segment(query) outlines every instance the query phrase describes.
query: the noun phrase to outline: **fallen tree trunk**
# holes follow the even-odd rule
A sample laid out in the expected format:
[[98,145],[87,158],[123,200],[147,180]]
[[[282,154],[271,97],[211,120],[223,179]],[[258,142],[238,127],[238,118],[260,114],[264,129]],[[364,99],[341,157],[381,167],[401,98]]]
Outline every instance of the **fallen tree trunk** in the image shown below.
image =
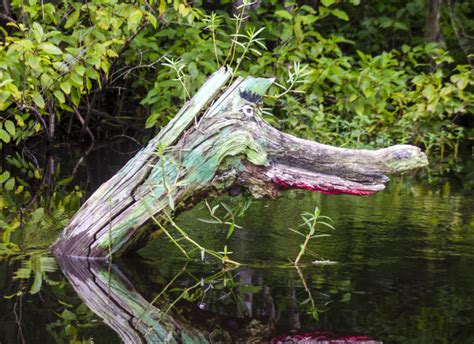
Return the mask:
[[266,123],[258,114],[258,104],[274,80],[262,78],[238,78],[220,95],[221,89],[231,77],[232,71],[222,68],[211,76],[197,93],[180,111],[173,120],[112,178],[101,186],[85,203],[73,218],[53,247],[53,252],[57,255],[88,257],[105,257],[122,254],[145,244],[155,229],[146,225],[152,215],[165,224],[171,216],[191,207],[205,196],[220,194],[231,188],[247,189],[255,197],[276,197],[281,189],[303,189],[330,194],[370,195],[383,189],[388,179],[385,175],[427,165],[427,158],[416,146],[398,145],[378,150],[355,150],[338,148],[294,137],[280,132]]

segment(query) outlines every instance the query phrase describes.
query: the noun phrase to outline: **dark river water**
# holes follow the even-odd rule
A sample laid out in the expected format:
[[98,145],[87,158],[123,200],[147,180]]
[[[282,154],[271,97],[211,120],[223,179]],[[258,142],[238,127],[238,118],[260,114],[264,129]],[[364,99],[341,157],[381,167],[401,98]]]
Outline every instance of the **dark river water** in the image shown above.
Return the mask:
[[[122,258],[105,264],[76,261],[57,262],[44,250],[40,249],[0,261],[0,343],[76,343],[165,342],[275,342],[324,343],[315,338],[334,338],[333,343],[474,343],[474,162],[468,159],[454,172],[441,177],[432,171],[392,178],[387,189],[371,197],[329,196],[304,192],[287,192],[275,200],[254,200],[244,214],[235,221],[240,227],[226,240],[229,226],[200,221],[211,219],[204,202],[179,217],[178,223],[195,240],[207,248],[222,252],[226,244],[230,258],[244,264],[240,268],[223,270],[219,262],[196,252],[189,261],[162,235],[132,257]],[[321,227],[316,231],[331,235],[313,239],[299,269],[290,264],[298,254],[303,239],[288,228],[303,230],[301,214],[317,206],[333,220],[334,230]],[[99,169],[85,185],[86,190],[92,190],[111,173]],[[224,197],[209,201],[212,206],[222,202],[232,207],[244,199]],[[83,181],[86,174],[84,165],[76,177]],[[117,167],[123,162],[114,160]]]

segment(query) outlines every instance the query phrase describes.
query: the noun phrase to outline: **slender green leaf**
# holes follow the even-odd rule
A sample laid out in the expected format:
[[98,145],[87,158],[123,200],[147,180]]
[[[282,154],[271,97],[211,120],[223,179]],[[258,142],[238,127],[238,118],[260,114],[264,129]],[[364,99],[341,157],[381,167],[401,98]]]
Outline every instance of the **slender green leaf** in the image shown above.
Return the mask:
[[335,9],[331,11],[331,14],[338,18],[342,20],[347,21],[349,20],[347,13],[339,9]]
[[0,139],[4,141],[5,143],[9,143],[10,141],[10,137],[8,133],[3,129],[0,129]]
[[304,234],[291,228],[288,228],[289,230],[295,233],[304,237],[306,237]]
[[231,235],[232,235],[235,228],[235,224],[233,223],[231,224],[230,224],[227,234],[226,239],[229,239]]
[[36,271],[35,274],[34,280],[32,284],[29,292],[31,293],[29,294],[34,294],[38,293],[41,289],[42,284],[43,280],[42,276],[41,271]]
[[73,13],[69,15],[67,20],[64,26],[67,29],[73,26],[78,20],[80,15],[80,11],[74,11]]
[[4,125],[6,129],[10,135],[11,137],[15,137],[15,127],[14,123],[10,120],[6,120],[4,124]]
[[58,47],[50,43],[43,43],[38,46],[42,49],[42,50],[49,54],[55,55],[59,55],[62,54],[62,50]]
[[207,219],[197,218],[198,221],[211,224],[221,224],[222,222],[215,220]]

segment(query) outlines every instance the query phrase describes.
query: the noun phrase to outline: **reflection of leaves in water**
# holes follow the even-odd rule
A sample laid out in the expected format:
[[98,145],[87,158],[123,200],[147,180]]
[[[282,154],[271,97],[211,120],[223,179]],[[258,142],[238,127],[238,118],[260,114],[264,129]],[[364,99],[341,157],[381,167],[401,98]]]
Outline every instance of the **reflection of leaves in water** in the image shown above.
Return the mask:
[[163,310],[152,305],[136,290],[132,284],[116,265],[108,266],[105,262],[92,260],[88,261],[78,260],[62,257],[58,262],[63,272],[86,305],[95,313],[127,343],[134,343],[191,342],[200,343],[205,342],[205,337],[199,332],[185,322],[181,322],[174,314],[163,315]]
[[[35,165],[24,159],[20,154],[13,156],[7,156],[0,166],[0,181],[8,179],[14,182],[14,187],[6,187],[0,183],[0,226],[1,230],[0,247],[0,256],[8,257],[23,251],[27,248],[36,247],[47,247],[55,238],[58,230],[64,227],[73,213],[78,209],[84,194],[79,187],[70,188],[72,177],[60,178],[60,166],[51,155],[44,161],[44,165],[41,169],[35,161]],[[8,166],[9,171],[5,170]]]
[[77,307],[64,303],[60,303],[64,306],[63,312],[57,313],[58,318],[57,320],[47,325],[47,330],[54,339],[56,343],[92,343],[94,342],[92,338],[86,339],[82,339],[78,330],[81,329],[92,328],[97,326],[97,322],[96,315],[90,310],[87,307],[84,303],[80,303]]
[[296,265],[295,266],[295,267],[302,283],[305,290],[307,294],[307,299],[301,302],[301,305],[306,305],[307,309],[307,313],[312,315],[311,316],[315,319],[313,320],[319,321],[319,315],[317,307],[310,289],[307,284],[304,276],[303,273],[300,268]]
[[[5,318],[5,328],[7,332],[18,329],[26,342],[35,341],[44,341],[37,338],[29,329],[38,328],[40,338],[47,338],[45,342],[68,343],[92,343],[88,329],[100,326],[94,313],[87,308],[83,303],[79,303],[76,295],[70,293],[71,289],[64,279],[58,278],[58,267],[55,259],[43,251],[35,251],[25,255],[21,254],[8,259],[4,266],[13,267],[13,272],[7,270],[8,277],[17,282],[10,281],[4,297],[7,308],[3,314]],[[9,324],[9,318],[14,319],[13,323]],[[3,331],[0,335],[2,343],[4,332]],[[39,314],[42,319],[35,320]],[[45,331],[50,334],[47,337]]]
[[38,293],[41,289],[44,280],[50,285],[55,285],[59,283],[48,278],[47,274],[51,273],[56,271],[58,267],[54,258],[46,256],[40,255],[33,255],[28,258],[22,261],[22,267],[17,270],[14,275],[14,279],[30,279],[30,277],[33,277],[33,281],[29,290],[30,294],[34,294]]
[[[239,272],[233,274],[233,270],[223,270],[209,276],[199,278],[195,276],[190,272],[186,272],[186,266],[184,266],[158,294],[150,304],[156,303],[160,298],[175,295],[164,313],[167,314],[171,309],[175,307],[180,300],[184,300],[190,302],[196,302],[199,308],[204,310],[214,306],[223,305],[235,305],[239,313],[248,315],[244,299],[244,294],[254,294],[258,293],[262,290],[262,286],[258,285],[253,285],[237,279]],[[183,272],[195,282],[189,285],[189,281],[179,279]],[[185,287],[181,286],[183,283],[188,285]]]
[[[0,261],[3,258],[7,257],[12,256],[21,252],[19,247],[16,245],[12,243],[8,242],[3,242],[5,243],[0,242]],[[1,226],[1,222],[0,224]]]

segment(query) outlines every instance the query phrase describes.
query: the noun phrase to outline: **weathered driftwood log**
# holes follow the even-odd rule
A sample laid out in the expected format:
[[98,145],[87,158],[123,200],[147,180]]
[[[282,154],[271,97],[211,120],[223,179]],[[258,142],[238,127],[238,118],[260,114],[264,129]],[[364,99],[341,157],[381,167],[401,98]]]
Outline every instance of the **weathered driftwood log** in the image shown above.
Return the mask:
[[355,150],[338,148],[294,137],[283,133],[270,126],[259,116],[257,106],[274,79],[256,78],[238,78],[220,95],[221,89],[231,77],[231,71],[222,68],[211,76],[193,98],[187,102],[173,120],[112,178],[101,186],[85,203],[71,221],[53,247],[55,255],[90,257],[104,257],[120,254],[144,244],[154,230],[151,226],[144,226],[153,215],[165,224],[168,218],[191,206],[204,197],[219,194],[229,189],[238,187],[249,190],[255,197],[269,196],[276,197],[281,189],[303,189],[330,194],[370,195],[383,189],[388,179],[385,175],[427,165],[427,158],[416,146],[398,145],[378,150]]

